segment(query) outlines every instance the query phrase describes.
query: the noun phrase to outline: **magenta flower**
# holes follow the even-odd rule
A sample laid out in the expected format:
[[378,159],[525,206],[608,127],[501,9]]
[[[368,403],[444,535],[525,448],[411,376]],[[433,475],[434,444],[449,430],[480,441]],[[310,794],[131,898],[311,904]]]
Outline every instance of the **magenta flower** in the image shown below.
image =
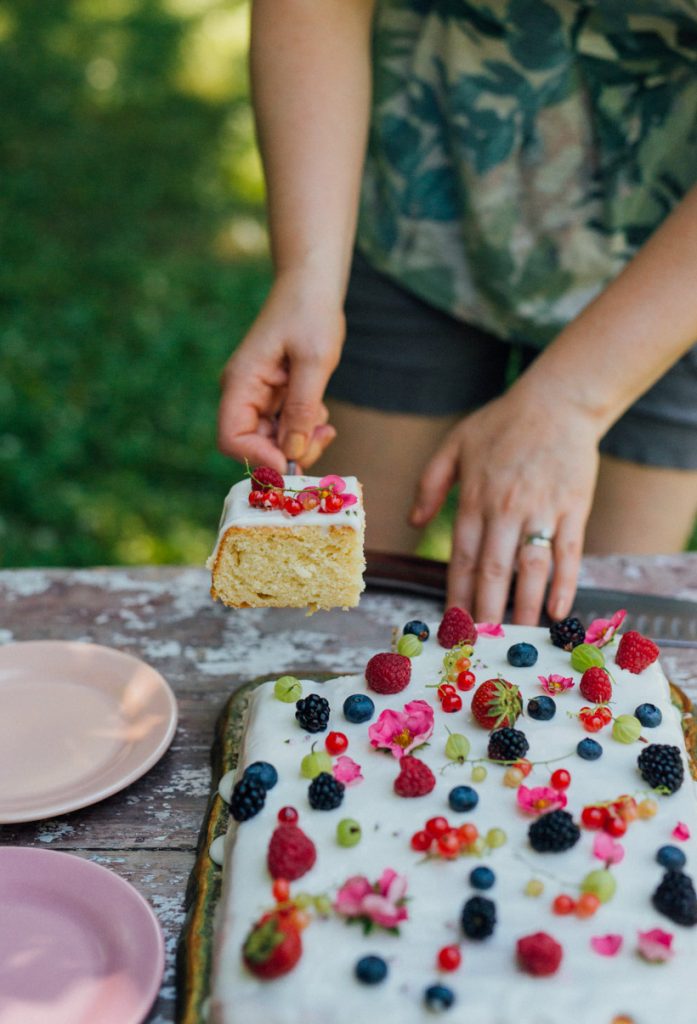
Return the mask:
[[357,503],[357,496],[351,493],[345,493],[346,489],[346,482],[341,476],[331,474],[321,478],[318,485],[320,492],[326,491],[342,497],[343,504],[343,508],[349,507]]
[[517,792],[517,801],[520,808],[527,813],[538,815],[550,811],[562,809],[567,805],[567,798],[565,793],[551,787],[542,786],[530,788],[524,785],[519,785]]
[[376,722],[369,727],[368,733],[373,748],[389,750],[398,760],[418,746],[422,744],[431,736],[434,726],[434,710],[425,700],[415,700],[405,704],[402,712],[386,709],[380,714]]
[[590,941],[591,946],[595,952],[603,956],[614,956],[618,954],[623,944],[623,937],[618,934],[606,934],[608,935],[592,937]]
[[333,775],[336,780],[347,786],[355,785],[363,781],[364,778],[361,771],[361,767],[350,756],[341,755],[333,765]]
[[691,833],[688,825],[683,822],[678,822],[678,823],[672,832],[672,837],[680,841],[685,841],[689,840]]
[[672,946],[674,936],[657,927],[645,932],[638,931],[637,950],[642,957],[649,962],[656,963],[664,962],[670,959],[674,953]]
[[548,676],[538,676],[538,679],[541,684],[544,691],[551,696],[556,696],[573,687],[574,682],[572,677],[567,677],[557,674],[551,674]]
[[407,877],[398,875],[392,868],[386,868],[377,882],[372,885],[365,876],[355,876],[347,880],[339,891],[333,906],[336,912],[349,920],[361,921],[366,932],[375,925],[390,930],[396,930],[401,922],[409,918],[406,903]]
[[610,642],[616,632],[622,624],[627,614],[626,610],[622,609],[614,613],[610,619],[599,618],[592,621],[585,634],[585,642],[593,645],[599,648],[604,646]]
[[600,832],[596,834],[593,845],[593,855],[608,865],[620,863],[624,859],[625,851],[622,845],[616,841],[606,832]]
[[475,624],[478,636],[483,636],[495,638],[505,637],[505,633],[502,625],[497,623],[491,623],[483,622]]

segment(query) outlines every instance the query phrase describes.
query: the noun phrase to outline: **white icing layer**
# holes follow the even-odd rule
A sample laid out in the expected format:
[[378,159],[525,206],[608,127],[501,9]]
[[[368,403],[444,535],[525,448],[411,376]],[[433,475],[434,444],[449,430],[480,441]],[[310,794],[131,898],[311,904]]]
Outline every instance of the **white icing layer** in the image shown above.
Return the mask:
[[[538,854],[528,845],[527,832],[531,819],[516,806],[516,790],[503,786],[504,766],[490,764],[485,782],[471,783],[471,765],[445,767],[448,731],[464,733],[471,742],[470,759],[486,756],[488,733],[475,723],[469,711],[472,692],[464,694],[463,711],[445,715],[430,686],[438,681],[443,652],[433,637],[412,664],[412,680],[404,692],[389,697],[371,693],[377,716],[383,708],[401,709],[408,700],[427,699],[435,708],[435,730],[430,743],[417,753],[435,772],[438,784],[429,797],[401,799],[392,792],[398,761],[369,746],[368,726],[348,723],[341,709],[346,695],[368,691],[362,676],[337,678],[324,685],[304,682],[303,693],[318,692],[330,699],[330,727],[349,737],[348,754],[361,765],[365,781],[346,790],[342,807],[330,812],[311,810],[307,800],[308,782],[299,775],[300,760],[315,742],[321,750],[324,736],[305,733],[294,720],[294,705],[275,700],[271,683],[253,694],[241,768],[255,760],[271,760],[280,774],[261,814],[229,833],[213,993],[214,1024],[355,1024],[423,1024],[432,1018],[422,1002],[425,988],[439,981],[453,989],[457,1002],[444,1019],[460,1024],[607,1024],[623,1013],[636,1024],[694,1024],[693,982],[697,953],[697,929],[678,926],[652,908],[651,896],[664,874],[654,857],[662,844],[680,845],[688,857],[687,872],[697,868],[697,803],[688,770],[680,792],[659,798],[656,818],[632,822],[621,842],[627,854],[612,870],[617,881],[617,895],[588,920],[553,915],[550,903],[560,892],[578,896],[578,885],[589,871],[604,866],[592,854],[595,832],[584,830],[574,849],[561,854]],[[366,875],[372,882],[389,866],[409,878],[409,916],[397,938],[378,929],[369,935],[337,918],[314,921],[303,933],[304,955],[294,971],[273,982],[259,982],[243,966],[240,951],[249,928],[273,902],[265,857],[279,807],[290,804],[299,810],[301,826],[317,845],[317,863],[291,890],[333,894],[351,875]],[[612,740],[610,726],[595,736],[605,751],[597,762],[583,761],[574,750],[586,735],[575,715],[586,702],[577,690],[581,674],[571,669],[569,655],[552,646],[546,630],[506,626],[504,639],[478,639],[473,667],[479,682],[500,674],[520,686],[525,701],[542,692],[537,676],[555,673],[573,677],[577,687],[557,697],[556,718],[544,723],[521,717],[518,724],[530,741],[529,760],[538,762],[525,783],[530,786],[548,785],[552,770],[565,766],[572,774],[568,808],[578,821],[583,807],[628,793],[640,798],[650,795],[635,766],[644,743],[624,745]],[[648,741],[683,746],[679,715],[670,701],[668,685],[658,664],[635,676],[614,666],[614,649],[604,651],[614,678],[614,715],[632,713],[638,704],[650,700],[664,712],[661,727],[642,730]],[[443,814],[455,825],[471,820],[483,835],[493,826],[506,829],[508,843],[481,856],[424,862],[410,847],[410,838],[431,816]],[[481,943],[465,939],[458,924],[462,906],[476,892],[468,882],[470,870],[482,862],[496,871],[496,885],[485,894],[496,902],[498,922],[494,935]],[[521,973],[515,965],[515,940],[537,931],[546,931],[564,946],[564,962],[555,977],[537,979]],[[637,932],[655,928],[674,933],[675,957],[667,964],[649,965],[636,955]],[[375,988],[357,983],[353,971],[358,958],[376,952],[390,964],[387,980]],[[473,785],[481,798],[474,812],[459,815],[448,808],[448,791],[459,783]],[[539,661],[531,668],[512,668],[505,659],[508,646],[524,639],[539,648]],[[347,850],[336,843],[335,828],[343,816],[358,819],[364,832],[360,844]],[[460,942],[464,961],[455,973],[439,973],[434,965],[440,947]],[[590,938],[610,934],[622,935],[623,945],[617,957],[602,957],[591,949]],[[682,845],[670,836],[679,820],[687,824],[694,838]],[[546,889],[539,899],[523,895],[530,878],[542,879]]]

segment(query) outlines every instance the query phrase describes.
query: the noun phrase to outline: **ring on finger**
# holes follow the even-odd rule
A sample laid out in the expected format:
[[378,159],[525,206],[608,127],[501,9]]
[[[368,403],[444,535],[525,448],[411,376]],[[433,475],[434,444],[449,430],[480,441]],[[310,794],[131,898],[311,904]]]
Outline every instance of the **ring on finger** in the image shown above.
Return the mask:
[[531,545],[551,549],[554,535],[552,530],[544,528],[544,529],[533,530],[525,535],[522,541],[522,546],[526,546]]

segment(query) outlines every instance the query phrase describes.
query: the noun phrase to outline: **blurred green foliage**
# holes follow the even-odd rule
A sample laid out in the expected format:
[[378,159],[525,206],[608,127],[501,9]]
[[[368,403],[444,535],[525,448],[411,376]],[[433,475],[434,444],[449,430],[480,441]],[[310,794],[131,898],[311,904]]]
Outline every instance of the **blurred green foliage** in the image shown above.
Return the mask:
[[219,371],[259,306],[268,285],[261,182],[246,94],[246,5],[230,0],[3,0],[0,9],[0,564],[17,566],[201,561],[209,551],[224,493],[240,469],[215,452],[215,425]]

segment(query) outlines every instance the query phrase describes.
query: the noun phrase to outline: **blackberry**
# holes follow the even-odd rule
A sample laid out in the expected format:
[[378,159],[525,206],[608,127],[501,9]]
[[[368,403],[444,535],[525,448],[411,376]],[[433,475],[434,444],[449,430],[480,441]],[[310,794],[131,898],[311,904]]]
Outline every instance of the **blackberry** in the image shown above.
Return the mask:
[[230,800],[230,812],[235,820],[239,822],[245,821],[255,816],[264,807],[267,790],[263,783],[253,776],[245,776],[234,786]]
[[553,698],[545,695],[531,698],[528,702],[526,712],[529,717],[535,720],[542,721],[546,721],[552,719],[556,712],[556,705]]
[[490,899],[483,896],[473,896],[465,902],[461,915],[461,926],[466,936],[471,939],[482,940],[492,935],[496,924],[496,904]]
[[296,709],[295,716],[302,728],[311,733],[325,731],[328,725],[330,712],[329,701],[318,694],[312,693],[307,698],[302,698],[296,702]]
[[574,617],[569,617],[552,624],[550,628],[550,637],[553,644],[558,647],[564,650],[570,651],[575,647],[584,642],[585,638],[585,628],[579,619]]
[[530,667],[536,663],[538,656],[538,650],[531,644],[523,642],[512,645],[507,652],[507,659],[510,665],[517,667]]
[[644,780],[653,788],[669,794],[676,792],[681,787],[684,780],[684,769],[679,747],[665,744],[651,744],[643,749],[637,760],[637,766]]
[[580,830],[573,820],[571,814],[563,810],[556,810],[542,815],[530,825],[528,832],[530,843],[534,850],[538,852],[563,852],[573,847],[580,838]]
[[697,924],[697,895],[691,878],[679,870],[669,870],[664,873],[663,878],[652,897],[652,902],[655,908],[674,922],[681,925],[690,926]]
[[339,807],[343,800],[345,785],[337,780],[329,772],[321,772],[311,782],[308,789],[308,797],[311,808],[319,810],[331,810]]
[[516,761],[525,756],[529,748],[528,740],[522,731],[508,727],[504,727],[494,730],[490,735],[487,752],[489,759],[497,761]]

